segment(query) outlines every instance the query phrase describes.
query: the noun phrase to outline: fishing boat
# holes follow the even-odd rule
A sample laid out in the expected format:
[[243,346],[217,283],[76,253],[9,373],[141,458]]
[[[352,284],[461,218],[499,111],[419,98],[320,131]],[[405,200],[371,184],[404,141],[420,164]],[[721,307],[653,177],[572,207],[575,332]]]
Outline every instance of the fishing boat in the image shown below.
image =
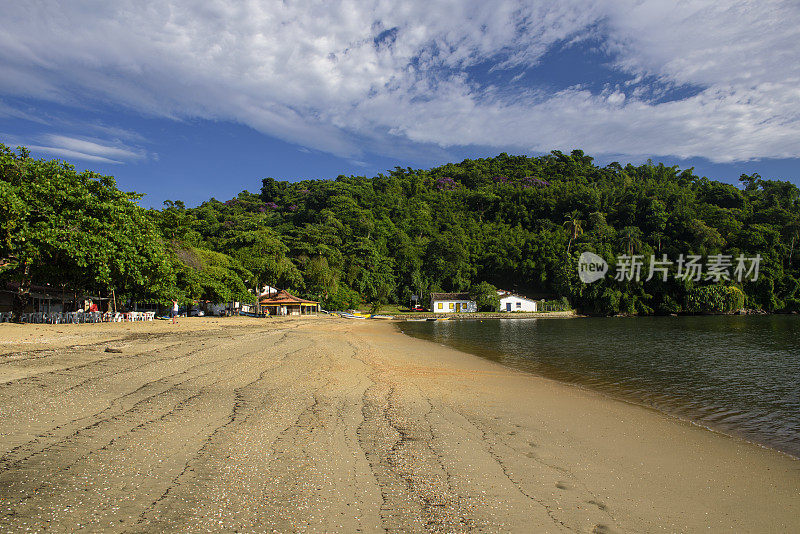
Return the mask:
[[263,318],[268,317],[268,315],[263,313],[248,312],[240,311],[239,314],[240,316],[253,317]]

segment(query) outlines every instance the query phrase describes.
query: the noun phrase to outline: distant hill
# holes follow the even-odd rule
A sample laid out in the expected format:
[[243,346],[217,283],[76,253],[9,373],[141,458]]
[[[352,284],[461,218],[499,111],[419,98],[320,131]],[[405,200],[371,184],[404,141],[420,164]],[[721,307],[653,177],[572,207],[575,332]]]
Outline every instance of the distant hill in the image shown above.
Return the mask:
[[[597,166],[580,150],[537,157],[501,155],[423,170],[402,168],[370,178],[354,176],[296,182],[264,179],[259,193],[243,192],[225,203],[212,199],[193,209],[178,201],[168,201],[162,210],[144,210],[135,204],[136,195],[118,191],[112,179],[89,173],[77,174],[68,164],[35,160],[0,145],[0,175],[1,277],[23,288],[33,282],[116,293],[133,299],[247,300],[247,289],[269,284],[318,301],[335,310],[370,303],[408,303],[411,295],[468,290],[483,282],[539,298],[565,299],[584,312],[604,314],[634,313],[725,312],[742,307],[772,311],[800,311],[800,265],[797,252],[800,229],[800,190],[791,183],[742,175],[739,187],[698,177],[693,172],[659,164]],[[646,282],[651,256],[661,260],[664,255],[671,261],[697,254],[707,267],[716,254],[731,259],[730,280],[704,272],[699,280],[679,279],[677,262],[670,266],[666,282],[659,275]],[[578,277],[578,256],[586,250],[597,254],[610,264],[609,273],[600,281],[585,285]],[[642,257],[641,280],[613,279],[620,255]],[[735,280],[736,257],[751,257],[760,256],[758,280]],[[125,234],[125,221],[136,221],[137,234]],[[30,219],[37,210],[55,215]]]

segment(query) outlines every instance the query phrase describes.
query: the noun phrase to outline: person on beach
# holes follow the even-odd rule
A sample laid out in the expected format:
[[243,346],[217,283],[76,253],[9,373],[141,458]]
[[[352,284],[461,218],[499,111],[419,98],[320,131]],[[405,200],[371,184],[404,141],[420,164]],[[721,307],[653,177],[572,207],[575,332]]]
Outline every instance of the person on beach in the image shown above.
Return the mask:
[[174,299],[172,299],[172,308],[171,313],[172,323],[175,324],[179,309],[178,301]]

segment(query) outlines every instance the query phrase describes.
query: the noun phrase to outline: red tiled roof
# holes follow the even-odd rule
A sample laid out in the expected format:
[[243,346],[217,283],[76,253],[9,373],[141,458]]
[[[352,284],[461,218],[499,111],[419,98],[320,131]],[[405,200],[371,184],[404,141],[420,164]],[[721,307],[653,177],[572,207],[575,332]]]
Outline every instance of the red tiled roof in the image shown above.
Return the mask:
[[303,304],[318,304],[318,302],[303,299],[292,295],[284,290],[282,290],[275,294],[276,295],[262,297],[259,301],[260,305],[280,305]]

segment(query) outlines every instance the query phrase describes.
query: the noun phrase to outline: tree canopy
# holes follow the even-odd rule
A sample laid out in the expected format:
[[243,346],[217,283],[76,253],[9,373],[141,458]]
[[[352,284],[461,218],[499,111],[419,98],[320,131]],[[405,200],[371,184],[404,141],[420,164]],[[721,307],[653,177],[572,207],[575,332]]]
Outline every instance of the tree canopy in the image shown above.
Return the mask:
[[174,286],[174,273],[171,260],[159,232],[145,211],[136,202],[141,195],[119,191],[113,178],[90,172],[77,173],[71,165],[58,161],[34,160],[25,149],[15,153],[0,144],[0,211],[2,275],[4,280],[15,282],[23,295],[33,282],[48,283],[56,286],[95,293],[115,290],[118,295],[141,299],[158,298]]
[[[78,287],[116,290],[136,298],[245,299],[247,290],[268,283],[338,309],[363,304],[408,303],[413,293],[425,297],[433,291],[471,291],[478,294],[492,286],[542,298],[566,298],[580,310],[597,314],[727,311],[732,305],[777,312],[800,310],[800,276],[797,250],[800,237],[800,190],[791,183],[743,174],[740,187],[695,176],[692,170],[655,164],[598,166],[580,150],[537,157],[501,155],[423,170],[399,167],[374,177],[340,176],[334,180],[283,181],[265,178],[258,193],[244,191],[226,202],[210,199],[194,209],[171,200],[160,210],[144,210],[135,203],[139,195],[118,191],[112,178],[76,171],[64,163],[31,159],[25,150],[14,153],[4,146],[0,152],[0,222],[4,279],[51,280]],[[617,280],[610,276],[590,285],[578,280],[577,259],[583,251],[594,252],[613,265],[619,255],[661,256],[739,254],[762,257],[758,281],[661,279]]]

